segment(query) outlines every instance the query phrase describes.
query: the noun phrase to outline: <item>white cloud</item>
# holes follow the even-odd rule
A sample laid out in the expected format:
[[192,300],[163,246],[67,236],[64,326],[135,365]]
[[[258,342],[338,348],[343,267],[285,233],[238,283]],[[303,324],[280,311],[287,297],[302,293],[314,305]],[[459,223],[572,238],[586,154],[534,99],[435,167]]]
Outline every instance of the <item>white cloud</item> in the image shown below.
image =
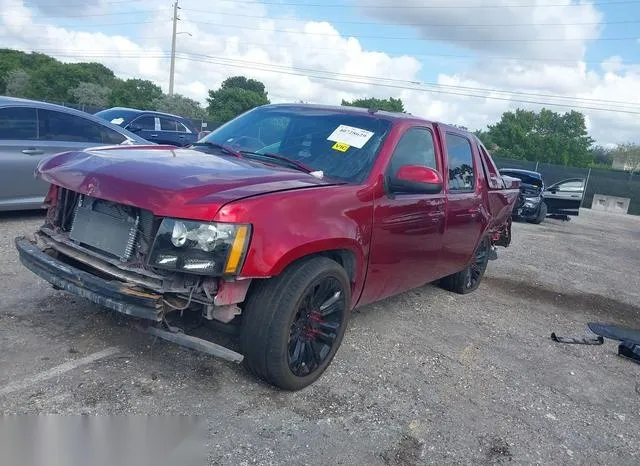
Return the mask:
[[[446,2],[437,2],[444,8],[437,8],[423,0],[405,0],[396,8],[371,8],[375,6],[389,6],[388,0],[360,0],[360,10],[366,15],[387,22],[397,24],[412,24],[421,37],[451,43],[467,49],[482,52],[498,52],[502,54],[515,54],[519,57],[539,57],[578,60],[584,55],[587,42],[598,37],[602,15],[592,5],[572,0],[523,0],[519,2],[512,0],[450,0]],[[488,9],[486,4],[499,7]]]
[[[497,90],[544,94],[557,94],[577,98],[629,102],[625,105],[582,101],[579,106],[628,108],[631,103],[640,111],[640,75],[618,57],[613,57],[602,64],[602,71],[589,71],[580,58],[587,42],[572,41],[561,51],[573,56],[576,65],[560,65],[555,61],[484,61],[468,65],[455,74],[438,76],[438,84],[451,87],[431,88],[449,93],[434,93],[399,88],[413,86],[409,82],[418,81],[422,63],[412,56],[397,57],[378,51],[365,50],[356,38],[342,36],[331,23],[323,22],[292,22],[269,18],[261,6],[253,3],[250,14],[260,19],[235,16],[231,22],[239,28],[220,28],[208,23],[225,23],[224,13],[244,14],[247,7],[240,3],[224,2],[208,7],[195,0],[181,0],[179,31],[191,33],[178,35],[175,91],[205,103],[208,89],[216,89],[227,76],[241,74],[264,81],[272,102],[299,101],[339,104],[341,100],[368,96],[401,98],[410,113],[476,129],[498,120],[504,111],[521,107],[539,109],[536,105],[517,102],[513,100],[550,101],[554,99],[501,93]],[[148,19],[155,23],[137,26],[137,39],[56,27],[54,20],[46,27],[32,25],[29,19],[30,9],[20,0],[0,0],[0,46],[42,51],[65,61],[93,60],[102,62],[121,77],[139,77],[153,80],[168,90],[171,23],[165,5],[144,2],[138,8],[157,11]],[[640,139],[636,115],[587,110],[580,110],[586,114],[593,136],[602,144]],[[582,7],[572,7],[569,22],[597,21],[600,15],[587,5],[581,14]],[[547,13],[537,12],[531,20],[520,11],[518,22],[551,22]],[[387,87],[343,81],[362,81],[357,75],[384,77],[377,82],[397,87]],[[471,91],[460,87],[496,89],[492,92],[474,92],[506,100],[466,97]],[[506,23],[510,17],[497,9],[499,17],[492,17],[490,23]],[[511,55],[535,54],[544,52],[536,46]],[[467,13],[464,19],[472,17],[475,25],[487,20]],[[453,22],[461,19],[441,17],[441,21]],[[575,34],[569,25],[562,34]],[[490,28],[499,38],[503,32]],[[548,107],[558,112],[567,108]],[[446,39],[455,43],[457,39],[453,36]],[[19,17],[10,12],[21,10]],[[320,79],[309,74],[331,78]],[[414,16],[410,22],[420,22]]]

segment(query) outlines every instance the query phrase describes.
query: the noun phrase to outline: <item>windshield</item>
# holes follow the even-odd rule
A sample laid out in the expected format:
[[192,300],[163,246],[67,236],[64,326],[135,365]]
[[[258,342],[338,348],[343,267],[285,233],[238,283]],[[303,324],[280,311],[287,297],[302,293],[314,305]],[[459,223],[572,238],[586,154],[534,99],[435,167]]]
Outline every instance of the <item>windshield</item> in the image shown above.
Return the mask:
[[[369,114],[351,114],[338,111],[307,107],[259,107],[248,112],[222,126],[203,138],[200,142],[211,142],[223,144],[233,150],[278,155],[299,163],[315,171],[321,171],[328,177],[335,178],[349,182],[361,182],[368,176],[383,139],[391,127],[391,122]],[[272,163],[267,159],[262,159],[267,163]]]
[[95,117],[96,116],[112,123],[120,126],[124,126],[124,124],[129,122],[133,115],[129,112],[124,111],[116,109],[108,109],[95,113]]
[[541,188],[543,184],[542,179],[528,175],[523,173],[517,172],[513,172],[506,170],[502,170],[499,172],[503,175],[509,176],[515,178],[520,179],[522,183],[534,186]]

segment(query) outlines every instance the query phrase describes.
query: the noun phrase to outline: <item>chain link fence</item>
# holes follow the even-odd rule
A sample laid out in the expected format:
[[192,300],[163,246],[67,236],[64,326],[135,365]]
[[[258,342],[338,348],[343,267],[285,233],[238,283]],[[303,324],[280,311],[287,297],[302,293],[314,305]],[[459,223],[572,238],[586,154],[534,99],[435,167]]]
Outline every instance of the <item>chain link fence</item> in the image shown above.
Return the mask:
[[499,169],[513,168],[531,170],[541,173],[546,186],[570,178],[582,178],[586,180],[586,189],[582,207],[591,208],[594,194],[598,194],[631,199],[628,214],[640,215],[640,174],[614,170],[568,167],[546,163],[531,161],[497,158],[493,157]]

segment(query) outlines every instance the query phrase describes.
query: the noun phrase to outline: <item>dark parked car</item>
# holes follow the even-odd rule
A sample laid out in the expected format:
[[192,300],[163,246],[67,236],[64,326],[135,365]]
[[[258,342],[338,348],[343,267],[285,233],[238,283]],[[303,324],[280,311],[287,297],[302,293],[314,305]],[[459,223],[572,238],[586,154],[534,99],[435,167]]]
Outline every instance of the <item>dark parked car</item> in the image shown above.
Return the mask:
[[565,217],[570,216],[578,216],[584,195],[585,185],[585,180],[580,178],[565,179],[546,188],[541,174],[535,171],[516,169],[501,169],[500,174],[520,179],[520,195],[513,212],[513,217],[539,224],[549,215]]
[[582,203],[585,192],[585,180],[581,178],[570,178],[558,182],[546,188],[544,192],[544,198],[550,214],[566,216],[578,216],[580,207]]
[[126,144],[149,144],[149,142],[118,126],[106,122],[90,114],[73,109],[43,102],[0,96],[0,211],[36,209],[41,207],[48,189],[48,183],[34,177],[34,171],[41,159],[54,154],[67,151],[78,151],[90,147]]
[[95,115],[114,124],[118,125],[130,131],[139,135],[146,140],[161,144],[165,144],[179,146],[187,146],[197,141],[199,132],[188,119],[175,115],[160,112],[148,111],[119,107],[116,107],[95,113]]
[[538,224],[543,222],[546,217],[548,211],[548,207],[543,197],[544,183],[541,173],[533,171],[517,169],[501,169],[499,174],[516,178],[521,180],[520,187],[520,195],[514,208],[513,214],[513,218],[525,220],[529,222]]

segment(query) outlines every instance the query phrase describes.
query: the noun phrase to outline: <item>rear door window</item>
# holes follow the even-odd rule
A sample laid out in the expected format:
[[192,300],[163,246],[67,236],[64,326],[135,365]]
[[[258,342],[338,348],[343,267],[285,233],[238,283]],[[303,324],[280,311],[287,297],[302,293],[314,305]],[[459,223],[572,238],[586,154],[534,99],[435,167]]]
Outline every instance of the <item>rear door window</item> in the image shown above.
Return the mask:
[[37,140],[37,117],[35,108],[19,107],[0,108],[0,140]]
[[139,127],[143,130],[152,131],[156,130],[155,122],[155,118],[152,116],[142,116],[129,123],[135,126]]
[[49,141],[80,142],[103,144],[119,144],[126,140],[124,136],[112,129],[89,120],[78,116],[56,111],[38,109],[39,140]]
[[163,117],[159,117],[160,122],[160,126],[162,131],[170,131],[174,132],[179,131],[178,126],[178,122],[174,119],[167,118]]
[[448,188],[450,192],[472,192],[475,187],[475,173],[473,161],[473,154],[471,144],[467,138],[453,133],[446,133],[445,139],[447,150],[449,174],[448,175]]

